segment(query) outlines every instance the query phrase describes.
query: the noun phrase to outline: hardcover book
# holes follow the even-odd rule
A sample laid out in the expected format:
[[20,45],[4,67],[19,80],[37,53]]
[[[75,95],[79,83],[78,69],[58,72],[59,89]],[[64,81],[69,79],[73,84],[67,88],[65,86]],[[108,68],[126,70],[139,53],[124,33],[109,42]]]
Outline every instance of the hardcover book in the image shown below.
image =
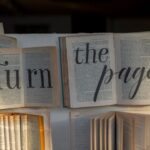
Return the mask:
[[61,50],[62,64],[63,88],[64,92],[64,102],[65,106],[74,108],[85,107],[97,106],[110,105],[150,105],[150,94],[149,90],[150,86],[150,45],[150,32],[145,33],[130,33],[118,34],[112,33],[92,34],[78,35],[62,37],[60,39]]

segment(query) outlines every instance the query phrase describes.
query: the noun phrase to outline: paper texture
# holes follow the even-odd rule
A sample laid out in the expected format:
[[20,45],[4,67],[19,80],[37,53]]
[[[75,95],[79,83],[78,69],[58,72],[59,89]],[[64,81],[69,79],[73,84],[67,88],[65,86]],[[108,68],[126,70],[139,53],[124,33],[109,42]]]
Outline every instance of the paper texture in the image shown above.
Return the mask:
[[1,104],[0,108],[27,107],[27,106],[38,107],[44,107],[57,106],[60,99],[60,94],[59,96],[60,91],[60,87],[58,79],[58,75],[57,56],[56,49],[53,47],[41,47],[39,48],[29,48],[25,49],[13,48],[1,48],[0,51],[0,74],[1,72],[0,81],[0,104]]
[[[122,147],[122,149],[133,150],[149,149],[149,129],[150,129],[149,126],[150,116],[147,114],[144,115],[144,114],[135,113],[135,112],[131,114],[132,113],[120,113],[119,111],[118,116],[120,117],[117,117],[117,136],[119,140],[119,136],[120,138],[119,142],[117,139],[117,142],[118,148]],[[124,126],[121,126],[119,125],[122,120],[122,125]],[[123,130],[122,131],[122,132],[119,131]]]
[[116,56],[117,54],[116,61],[116,70],[119,72],[122,68],[126,69],[121,73],[120,74],[120,81],[119,79],[117,80],[118,84],[117,83],[118,89],[117,87],[118,95],[118,103],[121,104],[133,104],[138,105],[150,104],[149,98],[150,96],[148,90],[150,86],[150,82],[148,74],[149,74],[148,71],[150,67],[149,58],[150,60],[150,34],[149,32],[147,33],[141,33],[121,34],[117,34],[114,36],[115,42]]
[[[113,39],[113,35],[111,34],[101,34],[93,35],[95,34],[91,35],[81,36],[76,36],[66,37],[66,51],[62,49],[62,53],[67,53],[67,57],[68,77],[68,84],[70,92],[70,101],[71,107],[84,107],[101,105],[110,104],[114,104],[116,99],[115,98],[115,91],[113,91],[115,84],[115,81],[110,79],[109,77],[110,73],[109,69],[114,67],[114,58]],[[109,81],[109,84],[105,83]],[[65,85],[64,88],[66,88]]]
[[40,106],[40,107],[44,106],[46,107],[57,104],[57,103],[59,99],[58,74],[57,69],[58,69],[56,56],[55,51],[57,50],[53,47],[40,47],[38,48],[25,48],[24,47],[22,56],[23,60],[23,69],[24,97],[24,103],[27,105]]
[[55,108],[54,110],[54,108],[50,110],[50,117],[51,115],[50,119],[51,125],[52,137],[53,149],[56,150],[61,150],[59,149],[65,150],[69,150],[71,149],[70,145],[71,141],[70,143],[72,136],[71,138],[70,131],[71,131],[70,128],[70,123],[69,112],[71,111],[65,108],[61,109],[59,108]]
[[89,116],[85,116],[85,115],[83,116],[79,114],[80,115],[71,114],[71,135],[72,139],[71,144],[71,149],[74,150],[78,149],[79,150],[86,150],[90,148],[90,120]]
[[[57,73],[59,80],[58,79],[59,83],[58,84],[60,85],[58,90],[57,88],[57,94],[58,92],[58,91],[61,93],[56,95],[60,97],[58,98],[56,96],[56,101],[58,101],[58,99],[60,99],[60,104],[57,105],[60,105],[62,108],[63,104],[62,96],[61,83],[61,71],[60,64],[61,66],[60,57],[59,39],[60,36],[65,36],[69,34],[6,34],[7,36],[11,36],[17,39],[18,47],[23,48],[40,47],[47,47],[52,46],[53,48],[53,46],[57,47],[56,51],[57,55],[57,61],[54,61],[58,64],[58,68],[57,72],[59,73]],[[56,70],[56,67],[55,68]]]
[[21,89],[20,89],[22,85],[21,84],[21,78],[19,70],[21,69],[20,54],[21,49],[0,49],[0,75],[1,73],[0,80],[0,102],[1,106],[0,107],[3,108],[8,107],[12,107],[12,105],[18,105],[22,103],[21,98]]
[[5,150],[6,148],[5,138],[5,134],[4,121],[4,116],[0,116],[0,138],[1,136],[0,141],[1,139],[0,144],[1,142],[0,146],[0,149]]

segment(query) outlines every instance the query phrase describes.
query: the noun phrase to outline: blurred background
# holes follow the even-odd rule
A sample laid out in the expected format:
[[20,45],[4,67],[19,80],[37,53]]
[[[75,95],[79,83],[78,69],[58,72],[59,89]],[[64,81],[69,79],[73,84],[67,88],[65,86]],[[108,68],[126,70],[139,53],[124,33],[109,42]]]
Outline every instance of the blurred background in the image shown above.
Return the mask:
[[146,31],[150,31],[150,0],[0,0],[0,22],[3,22],[4,24],[5,33],[56,33],[54,32],[61,33],[66,33],[89,32],[129,32]]

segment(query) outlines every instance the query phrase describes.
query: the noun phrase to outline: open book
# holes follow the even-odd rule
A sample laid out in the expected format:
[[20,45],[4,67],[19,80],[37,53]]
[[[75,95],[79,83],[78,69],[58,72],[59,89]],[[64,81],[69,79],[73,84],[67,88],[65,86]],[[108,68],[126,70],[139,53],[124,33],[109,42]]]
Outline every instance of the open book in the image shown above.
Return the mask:
[[59,95],[60,97],[59,90],[60,92],[59,87],[57,61],[57,55],[56,48],[54,47],[40,47],[36,48],[25,48],[21,49],[17,48],[1,48],[0,51],[0,108],[4,108],[27,107],[47,107],[54,106],[58,105]]
[[150,94],[149,90],[150,86],[150,33],[148,32],[146,33],[135,33],[115,34],[111,33],[95,34],[90,34],[80,35],[61,37],[60,41],[62,57],[62,73],[63,79],[64,101],[65,105],[73,108],[86,107],[108,105],[118,104],[127,105],[150,105]]
[[0,149],[3,150],[11,150],[9,149],[16,150],[22,149],[25,150],[45,150],[44,133],[44,125],[43,118],[42,116],[26,114],[14,113],[1,113],[0,116],[0,136],[1,134],[0,143]]
[[150,115],[146,114],[131,113],[123,112],[111,112],[109,113],[105,113],[95,117],[91,120],[91,135],[90,133],[91,141],[91,150],[149,150],[150,148],[149,139],[150,141]]

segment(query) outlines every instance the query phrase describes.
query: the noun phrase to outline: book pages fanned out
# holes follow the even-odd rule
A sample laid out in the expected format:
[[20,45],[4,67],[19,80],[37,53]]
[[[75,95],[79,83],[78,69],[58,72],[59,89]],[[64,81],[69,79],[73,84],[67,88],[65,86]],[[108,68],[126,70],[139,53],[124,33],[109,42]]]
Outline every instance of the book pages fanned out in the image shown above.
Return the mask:
[[22,144],[22,149],[25,150],[34,150],[32,149],[41,150],[45,150],[44,132],[44,127],[43,120],[40,116],[38,117],[30,115],[22,115],[21,118],[22,125],[21,123],[22,127],[23,125],[22,130],[22,137],[23,137],[21,142]]
[[[44,135],[44,138],[40,138],[40,143],[41,147],[45,147],[45,149],[43,150],[51,150],[53,149],[51,131],[50,110],[46,108],[17,108],[19,109],[13,108],[15,109],[7,109],[7,113],[5,109],[1,110],[0,109],[0,114],[10,114],[14,114],[15,122],[15,134],[16,140],[15,141],[18,141],[14,144],[16,145],[16,150],[20,150],[21,148],[26,146],[27,148],[27,144],[25,143],[29,142],[27,136],[32,136],[32,135],[30,134],[34,132],[29,133],[29,135],[25,132],[23,132],[27,130],[27,127],[29,127],[28,129],[32,130],[32,126],[30,128],[30,123],[33,125],[41,127],[40,130],[40,137],[43,137]],[[38,130],[35,131],[37,135],[39,133],[39,129],[37,128]],[[30,122],[29,121],[32,119],[32,121]],[[38,125],[35,123],[38,122]],[[34,127],[33,132],[35,129]],[[16,139],[20,139],[21,140],[18,140]],[[23,121],[23,123],[20,122]],[[25,142],[26,140],[28,142]],[[25,130],[22,129],[24,128]],[[37,138],[39,139],[38,136]],[[2,127],[4,127],[3,125]],[[43,130],[44,128],[44,132]],[[24,142],[22,142],[23,140]],[[1,115],[0,116],[1,118]]]
[[[104,121],[103,115],[104,117],[107,112],[109,110],[104,110],[97,108],[92,109],[88,108],[84,109],[74,109],[70,111],[70,132],[71,138],[70,136],[71,142],[70,140],[71,146],[70,150],[77,150],[75,149],[82,150],[86,150],[91,148],[89,147],[94,147],[94,143],[97,143],[97,148],[99,144],[98,140],[93,139],[93,138],[89,135],[93,133],[94,135],[94,131],[95,129],[92,130],[91,125],[92,122],[91,121],[95,116],[96,120],[98,116],[99,118],[99,113],[103,119]],[[91,146],[91,141],[93,141],[93,143]],[[96,128],[98,124],[96,122]],[[104,131],[104,128],[102,128],[103,130],[101,131]],[[97,131],[96,136],[98,133]],[[103,141],[102,137],[101,140]],[[101,134],[103,134],[102,132]]]
[[[104,114],[105,115],[100,114],[99,119],[98,116],[91,118],[91,128],[93,132],[92,131],[90,135],[91,137],[91,145],[92,145],[90,150],[149,150],[150,144],[149,146],[150,128],[149,124],[150,120],[150,115],[148,114],[133,113],[125,112],[109,112]],[[104,130],[103,134],[100,133],[102,127]],[[100,124],[101,121],[104,121],[103,124]],[[101,144],[101,147],[97,146]],[[100,141],[104,140],[104,142]],[[105,118],[104,119],[104,120],[101,119]]]
[[45,107],[56,106],[58,105],[60,88],[59,86],[58,77],[57,53],[55,47],[40,47],[36,48],[27,48],[23,49],[19,48],[1,48],[0,51],[0,75],[1,73],[0,80],[0,108],[4,108],[27,107]]
[[0,145],[1,149],[2,150],[25,150],[45,150],[45,143],[44,130],[44,126],[43,117],[38,115],[23,114],[15,113],[10,113],[6,112],[8,113],[0,113],[0,125],[1,141]]

